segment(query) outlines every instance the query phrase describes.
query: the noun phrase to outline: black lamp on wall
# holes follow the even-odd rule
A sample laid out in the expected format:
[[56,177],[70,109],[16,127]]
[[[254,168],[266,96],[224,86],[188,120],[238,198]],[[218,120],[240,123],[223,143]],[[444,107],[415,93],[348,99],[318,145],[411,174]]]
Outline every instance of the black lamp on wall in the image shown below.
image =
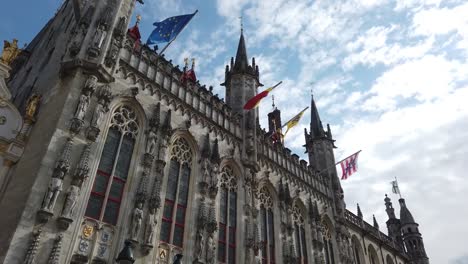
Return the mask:
[[125,240],[125,245],[124,247],[119,254],[116,260],[118,264],[132,264],[136,261],[135,260],[133,256],[133,251],[131,242],[127,240],[126,242]]

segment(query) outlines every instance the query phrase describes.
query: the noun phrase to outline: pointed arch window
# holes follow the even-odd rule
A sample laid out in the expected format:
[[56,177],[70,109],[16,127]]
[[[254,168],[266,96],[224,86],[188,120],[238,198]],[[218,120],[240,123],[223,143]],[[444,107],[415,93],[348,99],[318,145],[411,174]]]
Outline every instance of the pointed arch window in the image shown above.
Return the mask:
[[266,187],[262,187],[259,193],[260,209],[260,217],[261,235],[261,239],[262,249],[261,247],[262,255],[262,264],[271,264],[276,263],[275,256],[275,235],[274,224],[273,203],[269,192]]
[[236,238],[237,200],[237,181],[235,176],[231,167],[226,166],[221,170],[220,177],[220,214],[218,238],[218,261],[222,263],[227,263],[232,264],[236,263],[235,255],[236,253]]
[[304,218],[302,213],[300,209],[299,209],[296,204],[293,208],[293,212],[294,232],[294,236],[298,259],[300,264],[307,264],[308,262],[307,246],[305,234],[305,229]]
[[332,240],[332,236],[331,231],[330,224],[325,221],[325,219],[322,219],[323,235],[323,236],[325,255],[326,264],[335,264],[334,256],[334,252]]
[[86,209],[85,216],[108,223],[115,226],[117,223],[125,185],[127,180],[135,143],[135,139],[139,131],[138,121],[135,112],[129,107],[124,105],[117,108],[112,115],[111,123],[104,146],[98,168],[89,200]]
[[183,248],[183,239],[185,227],[186,212],[187,208],[189,187],[193,155],[187,141],[183,138],[177,138],[174,142],[171,149],[171,157],[169,167],[169,172],[167,182],[165,200],[161,225],[160,240],[167,243]]

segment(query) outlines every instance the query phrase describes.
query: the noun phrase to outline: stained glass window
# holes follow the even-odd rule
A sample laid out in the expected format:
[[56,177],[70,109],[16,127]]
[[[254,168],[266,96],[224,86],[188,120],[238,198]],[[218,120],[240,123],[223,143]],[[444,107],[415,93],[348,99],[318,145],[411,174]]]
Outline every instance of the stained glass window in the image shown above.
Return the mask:
[[308,260],[307,259],[307,245],[305,235],[304,220],[303,213],[295,203],[293,210],[294,232],[294,238],[296,247],[296,251],[299,261],[299,263],[304,264],[306,264]]
[[135,138],[138,133],[138,127],[135,113],[127,106],[121,106],[114,111],[111,123],[104,146],[93,186],[85,214],[85,216],[99,220],[113,225],[117,224],[120,207],[122,200],[125,185],[128,175],[135,142]]
[[221,181],[220,182],[221,189],[220,190],[220,208],[219,206],[220,214],[218,240],[218,261],[222,263],[235,263],[236,241],[236,230],[237,208],[237,182],[232,169],[228,166],[225,166],[221,171],[220,176]]
[[189,187],[191,172],[192,153],[185,139],[179,137],[173,144],[171,152],[171,160],[169,166],[169,172],[167,182],[165,201],[163,211],[160,239],[162,241],[176,246],[182,248],[185,228],[185,222],[188,199]]
[[274,216],[272,208],[273,204],[270,194],[266,187],[262,187],[259,192],[260,208],[260,213],[261,237],[262,263],[269,264],[276,263],[275,256],[275,239],[274,220]]

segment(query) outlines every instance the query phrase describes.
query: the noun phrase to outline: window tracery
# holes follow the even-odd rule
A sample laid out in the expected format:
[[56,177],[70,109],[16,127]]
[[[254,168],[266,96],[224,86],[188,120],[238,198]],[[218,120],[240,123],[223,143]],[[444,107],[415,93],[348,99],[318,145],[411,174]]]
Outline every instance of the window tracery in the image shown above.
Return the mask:
[[218,261],[222,263],[236,263],[235,257],[236,247],[236,238],[237,200],[237,180],[231,167],[226,166],[221,170],[220,177],[220,188],[221,186],[220,195],[220,216],[218,238]]
[[292,214],[294,226],[294,236],[299,263],[303,263],[306,264],[308,260],[307,250],[307,246],[305,234],[305,224],[303,213],[296,204],[295,204],[293,208],[292,209]]
[[160,239],[162,241],[180,248],[183,248],[183,238],[184,234],[186,213],[188,202],[188,195],[192,164],[193,155],[192,151],[187,142],[184,138],[177,138],[174,142],[171,149],[170,161],[165,200],[162,219]]
[[276,263],[275,258],[275,235],[274,224],[273,203],[271,195],[265,185],[260,190],[258,194],[258,199],[260,203],[261,234],[262,256],[262,263],[266,263],[271,264]]
[[135,143],[135,139],[138,134],[139,128],[137,116],[133,109],[126,105],[122,105],[116,109],[112,115],[111,123],[104,146],[93,186],[85,214],[85,216],[113,225],[117,225],[121,202],[123,199],[123,192],[127,180]]
[[329,223],[326,218],[322,217],[321,223],[323,231],[323,239],[324,243],[325,255],[326,264],[335,264],[334,256],[334,252],[332,240],[332,231]]

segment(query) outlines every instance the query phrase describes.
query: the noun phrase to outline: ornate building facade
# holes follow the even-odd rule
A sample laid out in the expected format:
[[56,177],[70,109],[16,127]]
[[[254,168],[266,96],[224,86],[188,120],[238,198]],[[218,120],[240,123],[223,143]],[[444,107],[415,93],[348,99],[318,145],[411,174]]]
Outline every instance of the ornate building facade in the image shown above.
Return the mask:
[[[182,263],[284,263],[425,264],[429,263],[418,227],[404,200],[400,198],[400,218],[396,217],[391,201],[386,197],[388,236],[381,232],[375,220],[373,226],[365,222],[360,211],[356,215],[347,210],[340,182],[334,166],[334,142],[330,128],[323,129],[315,102],[311,101],[311,126],[305,133],[305,146],[310,161],[301,160],[281,143],[273,143],[270,136],[273,126],[267,131],[260,127],[258,110],[244,111],[242,107],[245,101],[254,96],[262,84],[255,58],[249,62],[243,32],[240,37],[236,55],[225,69],[225,100],[219,98],[203,85],[184,75],[186,68],[182,70],[154,51],[140,45],[138,23],[128,30],[130,18],[137,2],[133,0],[78,1],[66,0],[54,16],[28,46],[16,56],[7,82],[12,96],[12,101],[34,125],[22,124],[28,128],[28,138],[24,140],[24,155],[9,166],[7,174],[1,174],[2,189],[0,195],[0,263],[115,263],[125,242],[133,252],[136,263],[172,263],[174,255],[183,254]],[[281,125],[280,110],[268,114],[270,124]],[[37,107],[38,98],[42,98],[41,107]]]

